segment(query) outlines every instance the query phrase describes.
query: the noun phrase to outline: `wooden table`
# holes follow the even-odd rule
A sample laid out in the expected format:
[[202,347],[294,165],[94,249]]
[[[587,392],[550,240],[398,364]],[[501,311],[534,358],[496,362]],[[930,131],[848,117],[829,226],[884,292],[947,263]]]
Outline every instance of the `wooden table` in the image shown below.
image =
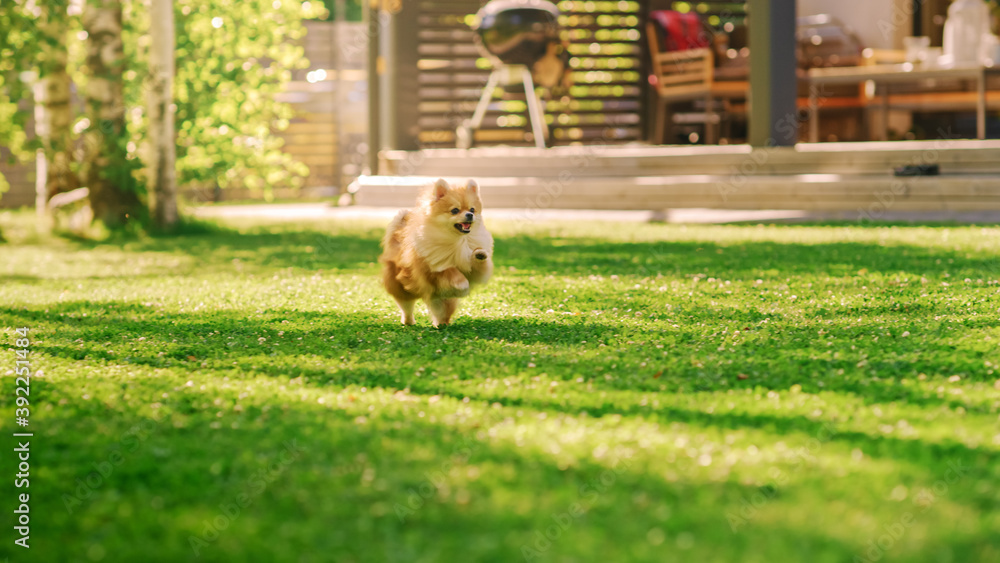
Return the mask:
[[933,80],[966,80],[975,81],[977,90],[976,108],[977,114],[977,139],[985,139],[986,87],[987,76],[1000,74],[1000,66],[963,66],[945,67],[905,64],[815,68],[808,71],[810,86],[809,106],[810,112],[810,142],[819,142],[818,114],[819,92],[822,86],[830,85],[859,84],[868,81],[873,81],[877,93],[881,85],[882,126],[881,139],[887,141],[888,131],[889,86],[893,84],[908,83],[917,83]]

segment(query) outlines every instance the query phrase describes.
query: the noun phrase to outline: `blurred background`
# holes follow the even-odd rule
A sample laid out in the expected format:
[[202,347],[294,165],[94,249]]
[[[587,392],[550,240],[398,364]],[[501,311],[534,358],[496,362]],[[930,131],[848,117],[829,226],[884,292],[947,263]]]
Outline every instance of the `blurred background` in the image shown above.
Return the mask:
[[[177,0],[171,3],[176,23],[176,68],[172,95],[176,112],[177,187],[182,200],[200,202],[246,199],[314,199],[336,197],[359,175],[380,168],[370,144],[381,150],[415,151],[435,148],[590,144],[665,145],[746,143],[748,138],[751,2],[713,0],[701,2],[564,0],[554,3],[559,13],[546,67],[532,68],[545,123],[544,144],[532,126],[525,89],[519,84],[486,88],[497,62],[484,47],[476,13],[485,5],[478,0],[418,0],[377,4],[367,13],[357,1],[304,2],[296,0]],[[934,140],[946,129],[955,137],[976,137],[976,85],[965,79],[927,80],[896,86],[884,101],[868,80],[828,87],[818,104],[822,120],[809,121],[810,69],[924,62],[942,55],[950,0],[797,0],[796,34],[798,141]],[[87,160],[84,148],[86,132],[99,128],[88,115],[88,34],[83,0],[42,3],[18,0],[0,8],[0,207],[29,206],[38,200],[39,152],[48,156],[46,197],[78,188]],[[120,141],[127,159],[120,165],[142,191],[148,179],[144,160],[149,138],[144,96],[150,85],[150,2],[124,0],[116,41],[120,41],[123,88],[121,103],[126,126]],[[679,52],[705,52],[696,62],[710,69],[694,84],[676,82],[683,65],[659,65],[657,57]],[[992,79],[987,85],[985,138],[997,137],[999,97]],[[482,97],[489,101],[476,128],[467,126]],[[997,5],[989,1],[989,30],[996,29]],[[373,68],[381,77],[372,89],[367,76]]]

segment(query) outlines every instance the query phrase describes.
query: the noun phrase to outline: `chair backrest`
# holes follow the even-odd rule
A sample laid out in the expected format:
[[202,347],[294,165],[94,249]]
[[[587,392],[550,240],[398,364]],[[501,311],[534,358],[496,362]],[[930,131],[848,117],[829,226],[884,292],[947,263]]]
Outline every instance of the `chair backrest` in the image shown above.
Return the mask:
[[654,85],[661,97],[668,97],[672,95],[681,95],[709,87],[713,82],[714,61],[711,49],[707,48],[700,48],[677,51],[664,52],[655,34],[655,25],[652,21],[647,24],[647,33],[649,37]]
[[698,14],[693,12],[684,13],[673,10],[654,10],[649,13],[650,22],[654,24],[654,34],[659,42],[659,51],[680,51],[711,46],[711,37]]

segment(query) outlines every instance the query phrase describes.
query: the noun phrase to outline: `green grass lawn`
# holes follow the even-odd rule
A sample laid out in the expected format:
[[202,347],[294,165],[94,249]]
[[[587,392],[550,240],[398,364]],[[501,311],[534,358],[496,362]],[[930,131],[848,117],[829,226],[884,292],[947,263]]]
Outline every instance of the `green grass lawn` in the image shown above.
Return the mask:
[[[1000,266],[997,227],[679,226],[640,224],[494,224],[497,275],[469,299],[455,325],[435,331],[422,309],[416,327],[401,327],[395,305],[376,283],[380,224],[229,224],[174,238],[152,238],[116,245],[34,237],[25,214],[0,215],[0,311],[3,427],[14,433],[15,328],[29,327],[32,369],[30,489],[14,489],[15,437],[3,438],[3,556],[15,561],[570,562],[1000,561]],[[30,491],[31,551],[13,545],[15,497]]]

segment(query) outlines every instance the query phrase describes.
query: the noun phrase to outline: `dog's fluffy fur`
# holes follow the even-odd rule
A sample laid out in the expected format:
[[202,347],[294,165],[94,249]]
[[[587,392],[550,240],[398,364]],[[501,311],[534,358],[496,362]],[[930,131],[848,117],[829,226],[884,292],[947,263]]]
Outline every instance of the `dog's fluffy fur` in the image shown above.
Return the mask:
[[486,283],[492,273],[493,240],[482,220],[482,202],[478,184],[471,179],[463,186],[452,186],[440,178],[421,192],[415,208],[401,211],[390,223],[382,243],[383,284],[390,295],[394,297],[402,313],[402,324],[414,325],[413,307],[418,299],[426,302],[434,327],[450,324],[457,309],[459,298],[467,296],[472,287]]

